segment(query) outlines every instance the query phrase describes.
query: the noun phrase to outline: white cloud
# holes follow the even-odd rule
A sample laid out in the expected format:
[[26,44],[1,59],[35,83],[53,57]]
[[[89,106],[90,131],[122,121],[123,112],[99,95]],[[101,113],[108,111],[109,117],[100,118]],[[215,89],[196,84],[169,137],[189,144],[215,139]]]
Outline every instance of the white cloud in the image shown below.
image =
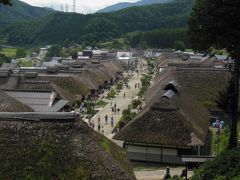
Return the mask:
[[[76,0],[76,11],[80,13],[92,13],[107,6],[115,4],[121,2],[135,2],[139,0]],[[59,0],[21,0],[27,3],[35,6],[46,7],[50,7],[61,10],[61,4],[64,8],[65,11],[66,5],[67,3],[68,5],[68,10],[72,12],[72,8],[73,0],[61,0],[59,3]]]

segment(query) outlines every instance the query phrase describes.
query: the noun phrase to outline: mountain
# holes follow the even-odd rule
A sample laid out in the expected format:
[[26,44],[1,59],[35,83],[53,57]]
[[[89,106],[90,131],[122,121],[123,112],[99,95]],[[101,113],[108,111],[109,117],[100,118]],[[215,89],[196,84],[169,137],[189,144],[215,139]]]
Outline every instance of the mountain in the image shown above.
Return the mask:
[[107,7],[98,11],[99,12],[108,12],[117,11],[122,9],[131,7],[136,6],[141,6],[155,4],[163,3],[167,3],[172,1],[174,0],[143,0],[133,3],[124,2],[122,3],[118,3],[114,5],[110,6]]
[[53,10],[45,8],[35,7],[21,1],[16,0],[12,0],[12,6],[8,6],[2,5],[0,3],[0,29],[4,28],[5,27],[10,24],[20,20],[26,20],[33,19],[47,15],[54,12]]
[[171,29],[187,28],[187,20],[195,0],[176,0],[176,1],[169,3],[129,8],[114,12],[108,13],[100,13],[84,15],[73,13],[55,13],[39,19],[23,22],[16,23],[4,29],[0,34],[0,40],[4,41],[5,44],[16,45],[24,45],[51,44],[55,43],[62,44],[72,44],[70,43],[88,44],[110,40],[123,36],[130,32],[139,31],[150,31],[156,29],[166,29],[164,30]]

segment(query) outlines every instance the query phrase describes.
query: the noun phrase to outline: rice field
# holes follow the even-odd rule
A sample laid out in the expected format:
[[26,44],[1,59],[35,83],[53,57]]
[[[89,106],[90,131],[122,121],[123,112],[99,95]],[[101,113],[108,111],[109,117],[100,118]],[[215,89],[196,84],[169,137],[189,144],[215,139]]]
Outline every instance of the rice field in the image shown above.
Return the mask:
[[8,57],[14,57],[16,54],[16,48],[2,48],[2,51],[1,49],[0,53],[3,54]]

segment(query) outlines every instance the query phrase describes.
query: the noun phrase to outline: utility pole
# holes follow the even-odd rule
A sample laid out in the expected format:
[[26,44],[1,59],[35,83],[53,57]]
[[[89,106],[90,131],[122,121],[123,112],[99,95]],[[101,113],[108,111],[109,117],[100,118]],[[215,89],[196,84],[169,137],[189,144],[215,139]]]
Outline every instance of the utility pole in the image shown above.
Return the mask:
[[73,0],[73,13],[76,13],[76,0]]
[[67,3],[65,8],[67,9],[64,11],[68,12],[68,5]]

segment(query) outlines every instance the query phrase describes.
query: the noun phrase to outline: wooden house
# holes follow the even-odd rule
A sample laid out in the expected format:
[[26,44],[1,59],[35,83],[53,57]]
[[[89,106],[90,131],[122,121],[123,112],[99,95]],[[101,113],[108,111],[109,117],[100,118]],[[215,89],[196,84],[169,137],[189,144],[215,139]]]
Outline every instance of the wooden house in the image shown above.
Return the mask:
[[170,81],[165,87],[160,90],[155,90],[158,92],[162,92],[158,98],[154,96],[135,119],[131,121],[116,134],[113,138],[115,139],[124,141],[124,148],[127,150],[130,160],[137,161],[160,163],[179,164],[183,164],[181,157],[182,155],[203,154],[208,154],[207,147],[209,121],[210,117],[209,113],[205,107],[204,107],[190,95],[182,90],[174,81]]

